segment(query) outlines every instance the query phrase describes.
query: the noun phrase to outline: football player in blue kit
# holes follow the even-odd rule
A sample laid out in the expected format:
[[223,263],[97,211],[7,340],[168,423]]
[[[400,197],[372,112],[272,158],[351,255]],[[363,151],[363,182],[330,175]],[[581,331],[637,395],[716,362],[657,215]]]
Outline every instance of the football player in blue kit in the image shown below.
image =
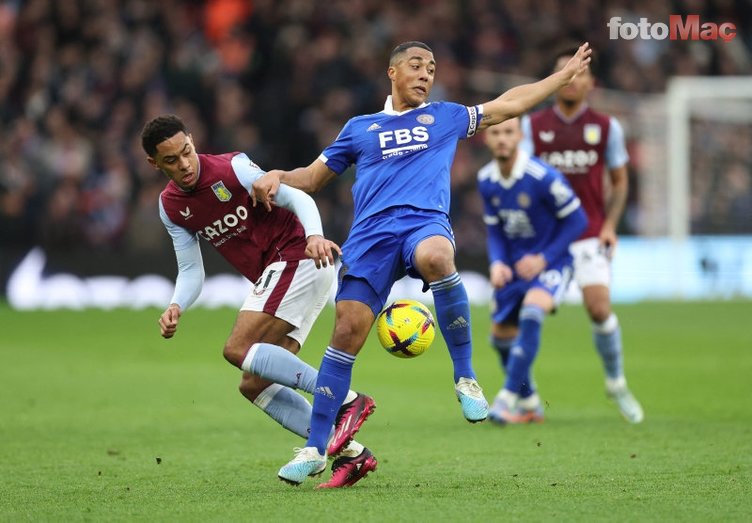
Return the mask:
[[563,174],[517,147],[523,137],[519,118],[514,118],[488,128],[484,133],[485,143],[495,158],[478,171],[478,187],[484,203],[484,219],[487,229],[490,281],[494,288],[492,307],[492,344],[499,354],[506,373],[506,382],[495,398],[489,414],[489,420],[502,424],[543,421],[543,408],[531,377],[531,369],[539,348],[543,320],[558,304],[571,278],[573,259],[568,247],[585,231],[588,221],[581,204]]
[[356,173],[353,187],[354,217],[347,241],[342,246],[343,255],[336,300],[336,314],[333,335],[321,362],[314,398],[311,433],[305,448],[296,450],[294,458],[277,473],[287,483],[300,484],[306,477],[320,473],[326,466],[326,442],[335,416],[350,383],[354,362],[389,294],[393,283],[406,274],[421,279],[433,294],[436,317],[453,361],[455,393],[468,422],[485,421],[489,408],[471,364],[472,348],[468,297],[454,263],[454,239],[448,216],[450,205],[450,170],[458,141],[472,136],[479,130],[525,112],[573,80],[589,64],[591,50],[584,43],[565,67],[536,83],[519,86],[484,104],[469,106],[448,102],[428,102],[437,66],[431,49],[425,43],[412,41],[399,44],[391,53],[387,74],[392,87],[382,112],[350,118],[335,140],[312,164],[289,171],[272,170],[254,183],[254,197],[269,208],[281,183],[313,193],[356,164]]

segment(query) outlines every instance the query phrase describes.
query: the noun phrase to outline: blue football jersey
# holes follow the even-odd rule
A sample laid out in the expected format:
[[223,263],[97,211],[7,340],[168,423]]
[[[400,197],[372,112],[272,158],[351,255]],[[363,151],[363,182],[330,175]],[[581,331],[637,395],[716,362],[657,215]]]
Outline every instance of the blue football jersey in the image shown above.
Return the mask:
[[[543,253],[550,264],[563,258],[571,258],[568,249],[569,241],[562,241],[562,237],[576,238],[587,223],[579,200],[562,174],[552,167],[518,149],[517,158],[509,178],[503,178],[497,163],[494,159],[478,171],[478,185],[484,204],[484,220],[488,227],[489,241],[489,258],[491,262],[500,261],[511,266],[526,254]],[[573,213],[579,213],[578,220],[572,220],[572,231],[562,231],[565,219]]]
[[482,106],[469,106],[448,102],[432,102],[404,112],[393,111],[390,95],[382,112],[354,117],[348,121],[335,141],[323,151],[319,159],[339,176],[352,164],[356,165],[355,182],[352,189],[354,204],[353,226],[368,217],[393,207],[408,206],[420,209],[440,211],[448,214],[450,205],[450,172],[458,141],[475,134],[482,115]]

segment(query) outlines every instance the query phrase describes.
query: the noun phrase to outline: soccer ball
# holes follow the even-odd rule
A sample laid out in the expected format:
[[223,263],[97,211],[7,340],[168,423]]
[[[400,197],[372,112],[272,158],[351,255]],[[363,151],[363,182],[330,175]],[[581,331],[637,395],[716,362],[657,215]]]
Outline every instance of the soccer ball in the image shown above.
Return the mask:
[[379,341],[390,354],[400,358],[413,358],[425,352],[431,344],[435,335],[435,322],[429,309],[419,301],[404,299],[395,301],[386,307],[378,316],[376,329]]

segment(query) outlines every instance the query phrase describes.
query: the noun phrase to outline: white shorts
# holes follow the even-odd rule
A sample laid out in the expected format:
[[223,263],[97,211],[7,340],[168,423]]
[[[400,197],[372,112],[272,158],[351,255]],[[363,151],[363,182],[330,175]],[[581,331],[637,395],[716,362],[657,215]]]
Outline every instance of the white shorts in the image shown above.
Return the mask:
[[586,238],[586,239],[575,241],[570,246],[570,251],[574,258],[573,266],[574,268],[574,280],[580,288],[595,285],[602,285],[610,287],[611,281],[611,263],[604,248],[600,247],[598,238]]
[[329,299],[336,273],[332,265],[317,270],[314,260],[306,259],[295,262],[275,262],[267,266],[247,297],[240,310],[262,312],[272,315],[289,323],[296,328],[287,335],[302,345],[309,334],[314,322]]

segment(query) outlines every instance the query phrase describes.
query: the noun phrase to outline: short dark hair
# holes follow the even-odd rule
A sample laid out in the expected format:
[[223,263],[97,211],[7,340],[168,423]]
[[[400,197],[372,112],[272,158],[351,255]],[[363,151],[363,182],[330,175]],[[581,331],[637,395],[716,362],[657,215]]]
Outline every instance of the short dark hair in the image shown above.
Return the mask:
[[[558,49],[553,58],[553,62],[550,69],[553,70],[556,66],[558,61],[562,58],[571,58],[576,54],[580,46],[572,43],[568,43]],[[597,70],[597,56],[595,51],[591,49],[589,70],[594,77]]]
[[418,41],[408,41],[400,44],[395,47],[390,54],[389,63],[392,66],[395,62],[397,57],[409,49],[415,47],[421,48],[433,53],[432,49],[426,44],[422,42]]
[[177,116],[173,114],[169,114],[156,117],[146,123],[141,134],[142,149],[151,157],[155,156],[157,152],[157,145],[162,142],[181,132],[188,134],[187,128],[183,121]]

